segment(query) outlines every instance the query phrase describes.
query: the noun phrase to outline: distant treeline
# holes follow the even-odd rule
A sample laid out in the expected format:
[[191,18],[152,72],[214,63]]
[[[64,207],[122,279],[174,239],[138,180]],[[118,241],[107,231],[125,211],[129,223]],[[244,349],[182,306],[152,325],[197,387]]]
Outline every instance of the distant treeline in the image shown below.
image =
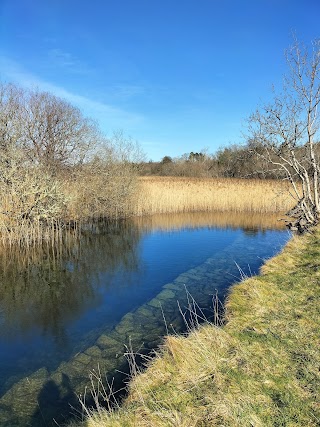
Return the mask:
[[[266,155],[265,147],[261,146],[253,140],[249,140],[246,144],[234,144],[224,148],[219,149],[215,154],[209,154],[204,150],[200,152],[191,152],[176,158],[168,156],[164,156],[161,161],[157,162],[152,161],[141,163],[139,169],[139,173],[143,176],[148,176],[152,175],[163,176],[195,177],[234,178],[282,179],[288,178],[283,169],[274,166],[270,160]],[[320,143],[316,144],[316,153],[320,158]],[[301,152],[301,156],[305,155]]]

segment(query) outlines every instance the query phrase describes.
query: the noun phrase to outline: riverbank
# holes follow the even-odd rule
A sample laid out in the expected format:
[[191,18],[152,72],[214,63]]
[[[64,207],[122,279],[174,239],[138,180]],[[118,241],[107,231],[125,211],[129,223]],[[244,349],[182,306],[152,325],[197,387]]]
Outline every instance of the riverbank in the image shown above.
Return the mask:
[[[115,219],[169,213],[211,212],[262,213],[276,213],[283,216],[295,203],[288,190],[288,183],[283,181],[269,180],[222,178],[138,177],[133,166],[124,168],[120,165],[108,163],[108,165],[88,165],[72,172],[63,174],[52,179],[36,170],[33,178],[36,183],[41,182],[43,186],[39,191],[28,192],[35,184],[30,184],[31,177],[18,179],[16,185],[25,185],[17,191],[0,187],[0,192],[3,196],[1,204],[2,208],[0,216],[0,245],[5,251],[10,245],[28,249],[35,245],[61,243],[70,231],[79,231],[83,225],[104,219]],[[45,186],[39,178],[39,174],[46,177]],[[52,186],[49,192],[47,186]]]
[[122,406],[112,412],[95,411],[80,425],[89,427],[146,426],[152,427],[179,426],[297,426],[319,426],[320,410],[318,397],[320,390],[319,365],[320,361],[320,320],[318,303],[320,294],[319,280],[320,250],[320,232],[317,228],[313,234],[293,238],[281,253],[267,262],[262,269],[262,275],[247,279],[232,288],[226,305],[225,326],[221,328],[208,324],[191,331],[187,337],[174,335],[167,338],[165,344],[154,359],[149,362],[148,370],[134,377],[129,384],[129,394]]
[[[78,397],[86,391],[86,406],[92,406],[90,399],[90,377],[94,371],[113,382],[114,391],[124,386],[120,372],[128,372],[124,352],[130,343],[134,351],[148,355],[163,342],[163,336],[173,332],[183,335],[186,329],[176,301],[184,311],[188,305],[186,289],[210,319],[212,314],[212,296],[217,292],[223,301],[230,285],[240,278],[238,265],[248,273],[258,271],[264,260],[276,254],[290,238],[282,222],[282,229],[274,229],[274,220],[268,216],[247,215],[244,225],[233,215],[224,214],[224,219],[205,212],[200,214],[174,214],[170,228],[169,215],[157,219],[152,215],[152,222],[135,223],[131,220],[99,225],[82,233],[80,242],[76,236],[55,252],[49,246],[44,254],[36,246],[34,253],[22,252],[0,253],[2,310],[2,332],[0,426],[51,426],[53,418],[60,425],[64,425],[76,413],[81,414]],[[18,349],[22,339],[25,344]]]

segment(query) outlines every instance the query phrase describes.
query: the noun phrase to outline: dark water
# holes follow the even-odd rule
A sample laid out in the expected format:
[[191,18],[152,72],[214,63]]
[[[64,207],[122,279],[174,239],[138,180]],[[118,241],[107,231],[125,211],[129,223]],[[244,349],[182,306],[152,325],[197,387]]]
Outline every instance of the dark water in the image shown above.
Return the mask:
[[26,252],[10,250],[0,255],[1,278],[0,299],[0,426],[51,426],[69,420],[70,404],[77,407],[77,397],[89,384],[89,371],[99,368],[103,377],[113,377],[118,369],[126,371],[126,361],[123,355],[129,342],[134,351],[146,353],[156,346],[168,331],[183,331],[185,326],[178,308],[178,300],[182,311],[187,310],[189,292],[209,318],[212,314],[212,298],[217,290],[222,300],[231,284],[238,280],[242,273],[253,274],[258,272],[263,260],[275,254],[290,237],[272,218],[215,216],[207,214],[193,214],[105,224],[96,224],[83,230],[80,239],[70,234],[60,247],[35,248]]

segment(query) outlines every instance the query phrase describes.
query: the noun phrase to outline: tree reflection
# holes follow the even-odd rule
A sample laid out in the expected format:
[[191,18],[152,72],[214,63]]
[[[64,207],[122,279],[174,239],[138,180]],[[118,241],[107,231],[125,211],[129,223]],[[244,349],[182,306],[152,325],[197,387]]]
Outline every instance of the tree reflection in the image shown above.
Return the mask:
[[259,228],[255,227],[250,228],[244,227],[242,229],[244,233],[247,237],[254,237],[260,232],[265,233],[265,230],[260,230]]
[[137,248],[140,237],[140,233],[137,227],[127,221],[114,223],[98,223],[87,225],[78,234],[69,232],[64,238],[60,245],[52,246],[46,244],[28,249],[12,248],[8,251],[0,253],[0,310],[1,334],[10,336],[13,331],[23,333],[35,327],[40,329],[42,334],[54,336],[62,345],[65,338],[65,325],[87,309],[99,305],[100,299],[98,289],[102,286],[108,286],[108,283],[100,284],[98,279],[100,273],[107,272],[110,277],[120,269],[131,271],[138,269],[138,253]]

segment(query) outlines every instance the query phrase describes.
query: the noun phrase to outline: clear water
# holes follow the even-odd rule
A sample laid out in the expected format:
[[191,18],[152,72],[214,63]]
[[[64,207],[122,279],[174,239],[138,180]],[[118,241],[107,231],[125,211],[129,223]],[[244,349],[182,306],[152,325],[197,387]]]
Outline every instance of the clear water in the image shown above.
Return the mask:
[[69,236],[62,246],[39,248],[25,252],[0,254],[1,276],[0,303],[0,426],[49,426],[66,421],[70,414],[70,403],[77,407],[77,397],[89,383],[89,372],[99,366],[103,377],[113,377],[120,368],[125,370],[124,345],[130,344],[134,351],[147,352],[159,343],[167,331],[184,331],[184,326],[177,302],[184,311],[188,304],[188,291],[210,318],[214,292],[223,299],[230,285],[239,279],[242,273],[255,274],[265,259],[275,254],[289,238],[288,232],[282,229],[274,229],[275,222],[268,223],[268,219],[243,219],[245,225],[241,226],[241,219],[224,215],[223,225],[214,215],[198,214],[191,216],[166,216],[165,226],[162,218],[152,224],[146,220],[121,222],[116,224],[98,224],[83,231],[80,240]]

